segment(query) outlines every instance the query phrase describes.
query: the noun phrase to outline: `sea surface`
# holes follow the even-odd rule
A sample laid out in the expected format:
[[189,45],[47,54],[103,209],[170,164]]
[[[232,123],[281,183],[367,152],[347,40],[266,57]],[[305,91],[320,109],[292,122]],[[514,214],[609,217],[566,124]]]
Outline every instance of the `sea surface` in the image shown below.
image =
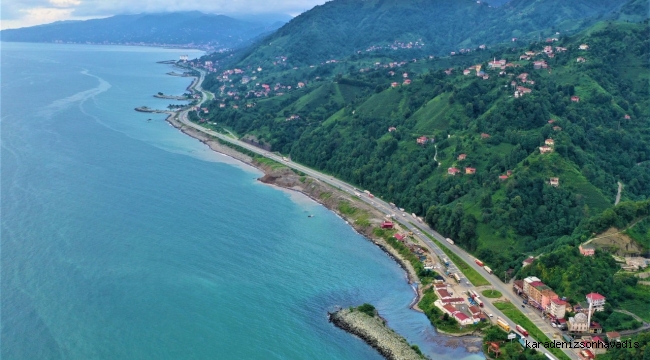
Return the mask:
[[469,354],[465,349],[445,346],[446,337],[438,335],[423,315],[409,309],[414,293],[397,264],[335,215],[304,196],[256,182],[261,173],[215,152],[166,124],[165,115],[137,113],[132,109],[141,105],[161,109],[176,101],[154,99],[155,92],[182,95],[191,79],[166,75],[173,67],[155,63],[187,54],[196,58],[201,52],[142,47],[1,43],[1,357],[8,359],[381,359],[377,352],[355,337],[336,328],[327,322],[326,311],[367,302],[373,303],[394,329],[435,359],[483,359],[483,354]]

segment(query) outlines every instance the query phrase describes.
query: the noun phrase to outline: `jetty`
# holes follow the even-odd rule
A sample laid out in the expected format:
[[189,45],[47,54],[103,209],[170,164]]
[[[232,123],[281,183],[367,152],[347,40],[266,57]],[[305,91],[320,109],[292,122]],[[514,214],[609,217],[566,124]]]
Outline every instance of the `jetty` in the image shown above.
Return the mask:
[[420,360],[428,358],[420,354],[416,347],[412,347],[405,338],[395,332],[386,325],[384,320],[377,315],[371,316],[364,312],[356,309],[342,309],[333,313],[329,313],[329,320],[336,326],[359,337],[376,350],[388,360]]
[[183,96],[177,96],[160,94],[156,94],[152,96],[156,97],[154,98],[166,99],[181,100],[185,100],[189,101],[193,99]]
[[143,106],[135,108],[135,111],[149,113],[160,113],[171,114],[175,112],[168,110],[162,110],[152,109],[146,106]]

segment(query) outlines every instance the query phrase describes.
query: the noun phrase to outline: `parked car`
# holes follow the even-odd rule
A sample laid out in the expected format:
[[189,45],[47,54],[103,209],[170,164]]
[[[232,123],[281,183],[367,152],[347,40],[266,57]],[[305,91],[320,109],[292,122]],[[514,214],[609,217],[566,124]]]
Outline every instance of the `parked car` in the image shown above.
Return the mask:
[[520,306],[523,308],[525,308],[525,305],[523,304]]
[[493,317],[493,314],[492,315],[491,313],[487,315],[491,318]]

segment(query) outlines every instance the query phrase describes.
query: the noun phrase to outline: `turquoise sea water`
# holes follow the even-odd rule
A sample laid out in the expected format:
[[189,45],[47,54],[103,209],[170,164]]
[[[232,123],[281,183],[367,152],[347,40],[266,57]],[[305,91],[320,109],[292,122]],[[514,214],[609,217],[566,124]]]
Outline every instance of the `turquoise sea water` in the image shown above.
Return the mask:
[[3,359],[380,359],[379,355],[360,340],[328,324],[325,312],[336,307],[372,302],[395,329],[436,359],[483,358],[461,348],[447,348],[424,316],[407,308],[414,295],[402,271],[389,257],[351,229],[345,222],[306,197],[258,183],[259,172],[210,151],[202,144],[170,127],[162,115],[136,113],[133,108],[143,105],[161,109],[172,101],[152,98],[154,93],[182,94],[190,80],[166,75],[172,67],[154,63],[183,55],[198,56],[199,52],[133,47],[2,43],[1,87],[1,354]]

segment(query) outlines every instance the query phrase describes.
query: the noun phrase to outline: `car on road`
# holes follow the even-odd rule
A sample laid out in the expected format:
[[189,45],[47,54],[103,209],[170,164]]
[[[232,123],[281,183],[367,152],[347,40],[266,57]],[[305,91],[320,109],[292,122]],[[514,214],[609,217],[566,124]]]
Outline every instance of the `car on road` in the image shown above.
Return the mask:
[[491,318],[493,317],[493,314],[492,315],[491,313],[487,315]]
[[404,213],[402,213],[402,216],[405,217],[407,215]]
[[520,306],[523,308],[525,308],[525,305],[523,304]]

